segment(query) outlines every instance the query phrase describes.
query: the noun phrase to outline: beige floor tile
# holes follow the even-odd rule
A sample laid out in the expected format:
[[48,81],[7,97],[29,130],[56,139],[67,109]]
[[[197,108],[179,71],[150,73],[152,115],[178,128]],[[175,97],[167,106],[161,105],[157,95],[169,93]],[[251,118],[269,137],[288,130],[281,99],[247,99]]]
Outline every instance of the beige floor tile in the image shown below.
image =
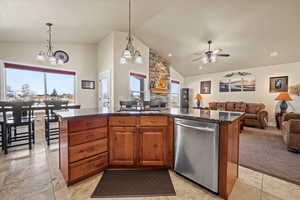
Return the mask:
[[262,196],[261,200],[285,200],[283,199],[279,199],[281,198],[275,197],[275,196],[265,192],[262,192]]
[[253,170],[243,167],[240,166],[239,169],[239,178],[240,182],[242,182],[257,188],[260,189],[262,188],[262,184],[263,174],[259,172],[257,172]]
[[277,178],[266,175],[264,175],[263,178],[263,191],[273,195],[274,196],[285,200],[299,200],[300,198],[300,186],[293,184]]
[[23,197],[25,198],[21,200],[55,200],[54,194],[52,190],[53,189],[49,187],[49,189],[38,192],[33,194],[29,194]]
[[261,190],[260,190],[257,188],[239,181],[237,181],[231,194],[229,197],[229,200],[260,200],[261,196]]

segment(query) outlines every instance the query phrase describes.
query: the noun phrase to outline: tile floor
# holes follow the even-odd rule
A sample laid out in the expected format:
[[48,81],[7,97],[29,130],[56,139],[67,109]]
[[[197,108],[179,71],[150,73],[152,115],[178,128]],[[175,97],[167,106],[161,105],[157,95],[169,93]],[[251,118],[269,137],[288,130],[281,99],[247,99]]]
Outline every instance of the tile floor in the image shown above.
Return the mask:
[[[7,200],[66,200],[70,199],[75,200],[84,200],[89,198],[94,189],[101,177],[101,174],[89,178],[73,186],[67,187],[58,168],[58,144],[51,144],[49,148],[45,143],[43,135],[43,128],[36,130],[36,143],[32,151],[27,150],[27,147],[13,151],[12,149],[7,156],[0,152],[0,199]],[[300,186],[289,183],[284,181],[246,168],[240,167],[240,177],[230,197],[230,200],[300,200]],[[222,199],[186,180],[172,172],[170,173],[177,195],[173,197],[126,198],[123,199],[142,200],[213,200]],[[43,122],[39,121],[40,125],[42,127]]]

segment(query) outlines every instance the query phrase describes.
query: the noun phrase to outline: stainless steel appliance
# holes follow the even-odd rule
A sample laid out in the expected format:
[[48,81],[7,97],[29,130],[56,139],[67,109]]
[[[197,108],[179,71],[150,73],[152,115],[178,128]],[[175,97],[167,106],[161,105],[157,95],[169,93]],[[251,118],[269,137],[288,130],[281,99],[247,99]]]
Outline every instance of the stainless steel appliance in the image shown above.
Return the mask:
[[218,168],[219,134],[219,125],[216,123],[210,123],[191,120],[179,119],[175,118],[175,163],[174,167],[176,172],[207,188],[213,192],[218,193]]
[[181,91],[180,95],[181,93],[180,105],[181,103],[180,107],[182,108],[184,108],[188,109],[189,107],[189,101],[190,89],[188,88],[182,88]]

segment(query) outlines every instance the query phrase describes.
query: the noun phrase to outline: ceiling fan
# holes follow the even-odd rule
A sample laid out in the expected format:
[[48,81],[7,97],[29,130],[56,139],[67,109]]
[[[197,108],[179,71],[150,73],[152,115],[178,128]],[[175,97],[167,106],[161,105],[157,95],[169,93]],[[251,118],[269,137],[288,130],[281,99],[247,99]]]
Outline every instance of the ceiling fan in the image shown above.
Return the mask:
[[194,53],[194,55],[201,56],[192,60],[192,62],[196,62],[200,60],[205,64],[209,63],[213,63],[216,62],[216,58],[219,56],[220,57],[228,57],[231,55],[229,54],[220,53],[224,50],[220,49],[214,50],[211,49],[212,40],[209,40],[208,43],[209,47],[208,50],[206,50],[202,52],[198,53]]

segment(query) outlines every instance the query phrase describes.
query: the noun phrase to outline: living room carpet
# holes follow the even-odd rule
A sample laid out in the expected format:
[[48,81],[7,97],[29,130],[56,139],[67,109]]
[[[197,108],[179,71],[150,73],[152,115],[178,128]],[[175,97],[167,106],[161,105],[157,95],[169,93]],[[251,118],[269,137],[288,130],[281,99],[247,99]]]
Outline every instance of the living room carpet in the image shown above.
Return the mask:
[[293,153],[288,151],[281,135],[279,134],[280,132],[274,128],[261,129],[251,128],[245,128],[240,137],[240,165],[276,177],[300,185],[300,153]]

